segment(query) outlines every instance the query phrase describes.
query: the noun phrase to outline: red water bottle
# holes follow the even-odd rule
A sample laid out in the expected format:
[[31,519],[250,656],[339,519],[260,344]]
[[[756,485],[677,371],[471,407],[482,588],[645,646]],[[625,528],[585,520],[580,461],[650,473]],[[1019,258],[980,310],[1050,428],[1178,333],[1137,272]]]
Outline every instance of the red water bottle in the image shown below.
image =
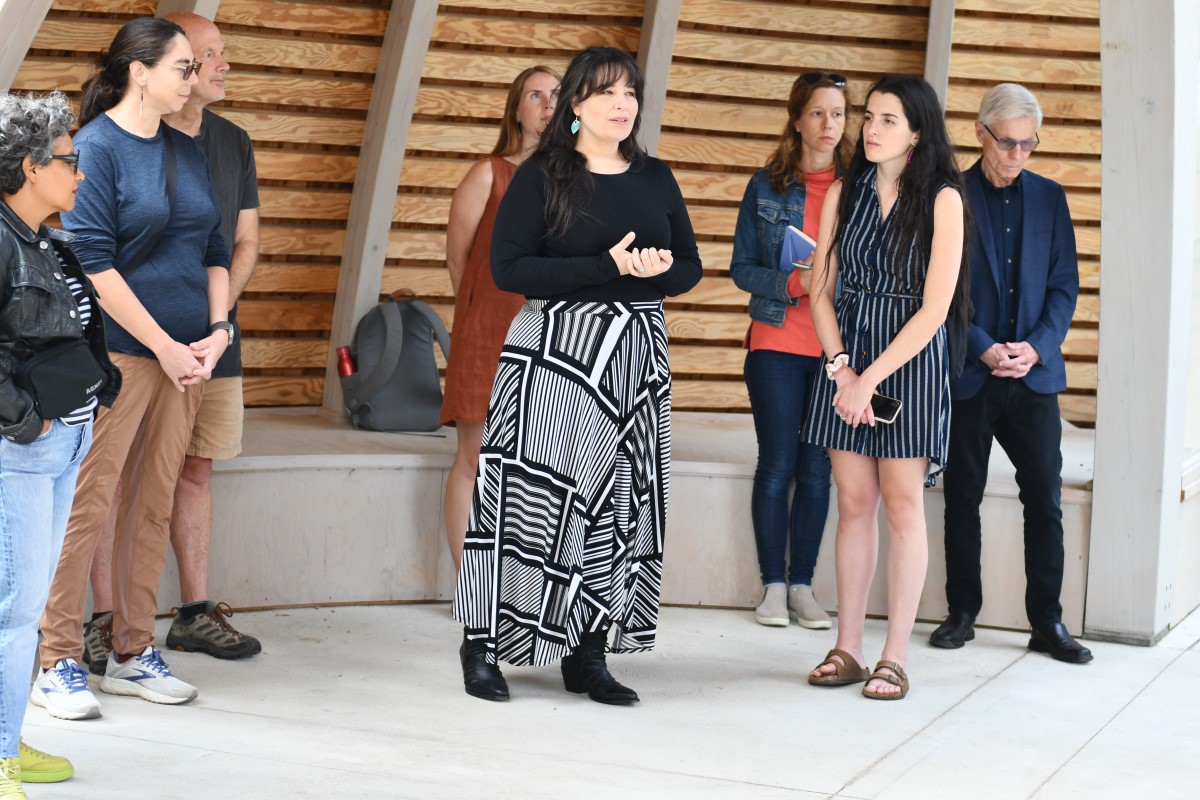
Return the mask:
[[357,368],[349,347],[343,346],[336,349],[337,359],[337,369],[340,377],[344,378],[354,373]]

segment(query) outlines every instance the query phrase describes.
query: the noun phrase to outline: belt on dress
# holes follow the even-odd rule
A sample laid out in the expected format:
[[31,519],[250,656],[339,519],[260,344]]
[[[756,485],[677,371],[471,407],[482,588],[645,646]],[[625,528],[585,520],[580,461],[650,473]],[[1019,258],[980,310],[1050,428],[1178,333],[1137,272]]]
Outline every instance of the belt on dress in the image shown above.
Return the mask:
[[843,286],[842,291],[846,293],[871,296],[875,296],[918,301],[923,300],[922,296],[907,294],[876,291],[868,289],[858,289],[853,287]]

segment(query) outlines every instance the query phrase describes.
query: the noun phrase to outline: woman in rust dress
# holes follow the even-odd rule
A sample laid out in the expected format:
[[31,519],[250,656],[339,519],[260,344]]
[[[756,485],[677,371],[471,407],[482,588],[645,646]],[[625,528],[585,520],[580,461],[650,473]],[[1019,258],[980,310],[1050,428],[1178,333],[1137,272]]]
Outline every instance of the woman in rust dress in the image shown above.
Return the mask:
[[456,297],[452,350],[447,367],[441,423],[457,427],[457,453],[447,481],[444,509],[448,543],[457,568],[460,563],[490,393],[504,339],[514,317],[526,298],[497,289],[491,276],[490,247],[497,208],[515,170],[534,151],[555,107],[560,76],[545,66],[535,66],[520,72],[509,89],[500,135],[491,157],[472,166],[454,193],[449,216],[446,260]]

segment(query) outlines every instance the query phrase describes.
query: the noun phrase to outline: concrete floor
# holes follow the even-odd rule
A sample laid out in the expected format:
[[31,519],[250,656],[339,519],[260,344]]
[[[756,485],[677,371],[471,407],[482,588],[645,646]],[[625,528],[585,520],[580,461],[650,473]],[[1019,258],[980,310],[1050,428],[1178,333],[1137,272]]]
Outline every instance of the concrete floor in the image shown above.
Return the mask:
[[[262,638],[265,652],[245,663],[171,652],[167,659],[176,673],[200,686],[200,698],[189,706],[169,707],[99,693],[105,715],[99,720],[66,723],[30,706],[23,734],[32,745],[73,758],[78,775],[68,783],[27,787],[30,798],[423,798],[795,798],[948,799],[1195,798],[1200,784],[1200,701],[1192,685],[1200,670],[1200,615],[1194,614],[1153,649],[1091,642],[1097,660],[1084,667],[1064,665],[1028,651],[1022,634],[984,629],[963,651],[937,651],[924,645],[931,626],[918,624],[910,656],[911,694],[899,704],[867,701],[856,688],[822,689],[806,686],[803,675],[832,645],[835,632],[762,628],[744,611],[663,608],[658,651],[611,658],[617,676],[640,692],[644,702],[633,708],[606,707],[564,692],[555,668],[506,670],[514,700],[503,705],[466,697],[456,659],[457,631],[445,604],[312,608],[237,614],[233,624]],[[878,655],[884,623],[871,622],[867,654]]]

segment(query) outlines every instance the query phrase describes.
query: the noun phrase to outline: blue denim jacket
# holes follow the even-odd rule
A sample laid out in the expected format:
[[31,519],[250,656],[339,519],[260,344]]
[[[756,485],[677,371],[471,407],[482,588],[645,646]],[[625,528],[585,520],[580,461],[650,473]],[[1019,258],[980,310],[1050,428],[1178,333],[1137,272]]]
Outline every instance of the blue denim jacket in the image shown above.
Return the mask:
[[766,168],[756,172],[749,181],[738,214],[730,272],[735,285],[750,294],[749,313],[752,319],[778,327],[783,325],[788,305],[797,306],[798,298],[789,297],[787,287],[789,274],[777,269],[785,230],[788,224],[803,229],[805,202],[805,187],[794,182],[789,184],[786,195],[779,194],[772,188]]

